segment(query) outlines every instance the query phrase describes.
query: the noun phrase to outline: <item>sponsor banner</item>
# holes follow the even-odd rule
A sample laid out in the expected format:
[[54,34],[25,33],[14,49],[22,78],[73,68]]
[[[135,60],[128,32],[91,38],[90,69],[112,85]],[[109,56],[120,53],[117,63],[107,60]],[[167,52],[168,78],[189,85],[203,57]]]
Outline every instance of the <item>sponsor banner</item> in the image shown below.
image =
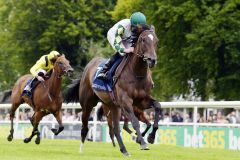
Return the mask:
[[[160,125],[156,135],[155,143],[168,145],[189,147],[206,148],[216,148],[225,149],[240,150],[240,128],[234,127],[197,127],[196,135],[193,134],[193,126],[164,126]],[[74,123],[64,124],[64,130],[57,137],[52,133],[51,128],[58,128],[58,126],[53,123],[39,123],[39,129],[42,138],[54,139],[80,139],[81,135],[81,123]],[[87,139],[92,141],[94,134],[96,141],[111,142],[108,125],[105,123],[98,123],[96,126],[96,133],[93,123],[89,123],[89,131]],[[14,138],[23,139],[31,135],[32,129],[31,124],[25,124],[19,123],[16,130],[16,124],[15,127]],[[0,138],[6,138],[9,134],[10,124],[0,124]],[[123,124],[121,122],[121,134],[124,142],[130,142],[135,143],[132,138],[127,132],[122,129]],[[145,130],[145,125],[141,123],[141,131]],[[129,125],[129,128],[133,131],[132,125]],[[147,142],[147,133],[145,139]],[[150,130],[148,133],[151,133],[151,128]]]
[[197,129],[197,133],[194,137],[193,131],[193,127],[191,126],[160,126],[158,132],[158,139],[156,139],[156,143],[163,144],[178,146],[190,147],[205,148],[216,148],[225,149],[240,150],[240,128],[228,127],[198,127]]

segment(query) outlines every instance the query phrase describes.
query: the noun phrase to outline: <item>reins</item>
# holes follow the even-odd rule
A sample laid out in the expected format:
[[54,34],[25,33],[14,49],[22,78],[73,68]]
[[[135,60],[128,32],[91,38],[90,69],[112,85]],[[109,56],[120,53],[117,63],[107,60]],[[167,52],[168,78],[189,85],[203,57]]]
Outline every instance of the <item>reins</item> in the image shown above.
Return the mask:
[[[130,58],[130,57],[131,56],[127,55],[124,66],[123,66],[116,76],[113,77],[113,82],[114,80],[113,84],[113,88],[114,87],[118,80],[122,72],[125,68],[129,62]],[[148,59],[143,53],[141,49],[141,47],[138,52],[132,52],[132,54],[134,54],[140,58],[144,61],[146,61]],[[154,31],[149,29],[148,30],[144,30],[140,35],[138,38],[137,44],[141,43],[139,42],[142,37],[144,32],[151,32],[153,33]],[[144,76],[138,76],[136,75],[134,76],[138,79],[143,79],[146,77]]]
[[[48,97],[51,102],[52,102],[52,98],[50,94],[49,89],[44,83],[45,82],[41,82],[41,83],[43,86],[47,91]],[[52,73],[49,78],[50,80],[51,77],[51,75],[52,77],[54,73],[56,73],[54,68],[52,69]],[[56,74],[57,79],[61,79],[62,77],[62,75],[60,74],[58,75]],[[62,68],[60,65],[59,67],[62,69]],[[54,65],[54,67],[55,67],[55,66]]]

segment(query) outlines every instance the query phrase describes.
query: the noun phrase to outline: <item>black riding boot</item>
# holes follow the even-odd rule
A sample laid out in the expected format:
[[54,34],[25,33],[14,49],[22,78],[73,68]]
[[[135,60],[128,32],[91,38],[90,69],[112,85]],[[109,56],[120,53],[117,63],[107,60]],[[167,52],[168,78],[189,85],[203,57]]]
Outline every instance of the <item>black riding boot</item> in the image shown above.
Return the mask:
[[117,60],[122,56],[117,52],[117,53],[112,56],[105,64],[101,70],[97,77],[99,79],[103,79],[103,80],[107,78],[107,73],[112,66],[115,62]]
[[32,79],[29,83],[29,85],[28,83],[24,89],[23,94],[22,92],[22,97],[25,102],[31,106],[33,106],[32,97],[32,90],[34,86],[33,87],[34,83],[38,82],[37,81],[37,78],[36,77]]

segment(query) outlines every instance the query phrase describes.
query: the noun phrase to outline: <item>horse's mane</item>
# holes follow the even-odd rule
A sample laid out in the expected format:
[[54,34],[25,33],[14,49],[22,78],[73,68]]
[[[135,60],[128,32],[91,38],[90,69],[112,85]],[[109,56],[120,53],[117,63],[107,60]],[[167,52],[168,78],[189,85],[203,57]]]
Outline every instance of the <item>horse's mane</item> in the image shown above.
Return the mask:
[[142,30],[142,32],[146,30],[151,30],[151,26],[143,24],[142,26],[141,24]]
[[144,24],[140,25],[139,25],[135,28],[138,30],[134,31],[138,34],[136,35],[138,36],[143,32],[147,30],[151,30],[151,26]]

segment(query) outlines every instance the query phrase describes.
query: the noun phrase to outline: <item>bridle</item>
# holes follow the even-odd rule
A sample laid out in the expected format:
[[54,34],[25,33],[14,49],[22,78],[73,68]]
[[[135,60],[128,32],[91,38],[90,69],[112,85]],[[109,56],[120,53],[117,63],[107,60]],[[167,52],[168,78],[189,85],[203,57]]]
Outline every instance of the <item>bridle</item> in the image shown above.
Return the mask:
[[[131,55],[127,55],[126,58],[125,65],[122,67],[118,75],[115,76],[115,78],[113,86],[116,84],[119,78],[121,73],[125,68],[127,66],[126,64],[128,64],[130,60],[130,58],[132,54]],[[140,52],[139,50],[137,54],[137,52],[133,52],[133,54],[134,54],[138,57],[142,59],[144,61],[151,60],[151,58],[149,58],[145,55],[144,55],[142,50],[140,50]],[[140,42],[139,43],[140,39],[141,38],[142,38],[144,32],[150,32],[155,34],[154,31],[155,30],[147,29],[149,30],[144,30],[139,36],[136,44],[138,45]],[[138,76],[140,75],[135,75],[136,79],[140,79],[140,80],[145,78],[147,76],[140,76],[142,75]]]
[[[54,62],[56,63],[54,64],[59,66],[61,71],[63,71],[63,67],[62,64],[63,66],[62,62]],[[59,79],[61,79],[63,75],[64,74],[58,74],[57,77]],[[56,70],[54,65],[53,72],[57,73],[54,71]]]
[[[147,57],[143,52],[141,48],[142,47],[139,47],[138,52],[139,53],[135,52],[132,53],[136,55],[144,61],[151,60],[151,58]],[[155,35],[154,31],[149,29],[150,30],[144,30],[140,35],[138,38],[137,43],[138,45],[140,42],[139,43],[140,39],[142,39],[144,34],[142,33],[149,32],[154,33]]]
[[[63,62],[55,62],[56,64],[54,65],[58,65],[60,68],[61,72],[63,72],[63,74],[61,74],[57,75],[57,78],[62,78],[62,76],[67,74],[68,70],[68,69],[66,66],[65,68]],[[53,70],[54,72],[54,67]]]

